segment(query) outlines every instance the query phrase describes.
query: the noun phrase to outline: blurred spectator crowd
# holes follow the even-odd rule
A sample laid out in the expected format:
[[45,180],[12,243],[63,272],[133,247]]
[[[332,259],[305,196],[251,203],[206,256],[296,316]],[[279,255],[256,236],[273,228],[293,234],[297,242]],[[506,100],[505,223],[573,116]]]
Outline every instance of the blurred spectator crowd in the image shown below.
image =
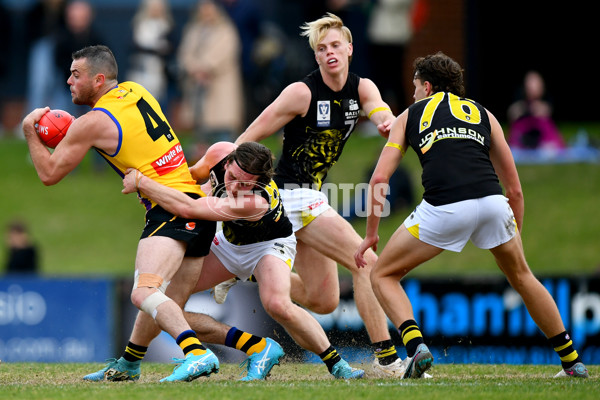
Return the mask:
[[[414,10],[418,0],[137,0],[0,0],[0,28],[6,44],[0,51],[0,81],[6,89],[0,96],[0,131],[5,135],[19,135],[18,122],[32,108],[44,106],[66,110],[76,116],[86,111],[72,104],[67,83],[72,52],[87,45],[102,43],[112,48],[120,67],[119,81],[133,80],[147,87],[160,102],[177,130],[192,132],[199,152],[208,144],[218,140],[233,140],[258,113],[275,98],[287,84],[302,77],[316,67],[311,50],[299,34],[302,22],[315,19],[330,11],[340,16],[353,32],[355,52],[362,55],[353,60],[352,70],[362,76],[373,79],[383,90],[384,99],[397,111],[407,106],[398,63],[385,62],[391,52],[401,61],[404,46],[411,39]],[[367,62],[371,56],[379,62]]]
[[[314,56],[305,39],[299,36],[301,24],[331,12],[340,16],[353,33],[354,55],[350,71],[374,81],[394,113],[398,113],[411,103],[412,85],[408,75],[415,44],[420,43],[418,56],[423,54],[423,42],[436,51],[444,44],[439,31],[434,30],[436,15],[445,13],[443,5],[426,0],[0,0],[0,30],[4,43],[0,50],[0,136],[20,136],[20,121],[32,108],[44,106],[65,110],[77,116],[87,110],[72,104],[67,81],[72,52],[88,45],[102,43],[112,49],[119,63],[119,81],[132,80],[142,84],[158,99],[174,128],[183,138],[190,137],[192,142],[186,149],[192,162],[212,143],[219,140],[233,140],[290,83],[300,79],[317,67]],[[541,72],[531,70],[522,81],[511,81],[518,92],[512,105],[507,100],[501,107],[507,107],[507,137],[512,148],[529,159],[543,150],[543,158],[570,150],[553,121],[554,104],[548,95]],[[576,160],[598,160],[597,151],[590,154],[586,145],[577,154]],[[422,41],[424,32],[435,39],[430,43]],[[459,45],[449,53],[462,54]],[[587,140],[582,133],[580,143]]]

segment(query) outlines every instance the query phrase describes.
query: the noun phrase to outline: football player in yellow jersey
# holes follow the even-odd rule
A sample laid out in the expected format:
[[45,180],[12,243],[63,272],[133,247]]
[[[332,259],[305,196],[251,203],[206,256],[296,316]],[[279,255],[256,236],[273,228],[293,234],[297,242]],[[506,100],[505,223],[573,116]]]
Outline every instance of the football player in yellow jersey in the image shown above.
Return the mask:
[[[315,318],[304,309],[293,303],[290,297],[290,275],[296,252],[296,241],[291,225],[280,199],[277,186],[272,179],[273,171],[273,157],[271,151],[265,146],[255,142],[242,143],[239,147],[229,142],[218,142],[211,146],[205,155],[192,169],[194,176],[203,181],[210,177],[208,184],[212,186],[213,195],[206,198],[192,199],[176,190],[159,184],[136,170],[130,170],[123,180],[123,193],[143,192],[166,209],[183,217],[223,221],[223,230],[217,233],[197,281],[195,291],[206,291],[219,283],[235,277],[245,280],[254,275],[259,285],[260,298],[266,312],[276,320],[301,347],[319,356],[336,379],[355,379],[363,377],[364,371],[350,366],[330,343],[323,329]],[[248,375],[241,380],[263,379],[284,354],[280,346],[268,337],[265,351],[249,356]],[[202,314],[185,313],[193,328],[202,327]]]
[[[90,149],[95,148],[122,177],[127,168],[136,168],[166,185],[196,198],[204,195],[191,176],[179,142],[154,97],[139,85],[131,82],[118,83],[118,67],[111,50],[105,46],[89,46],[74,53],[68,83],[74,104],[91,106],[92,110],[75,120],[70,127],[66,136],[51,154],[37,135],[35,125],[50,108],[37,108],[24,118],[22,127],[38,176],[45,185],[53,185],[60,181],[79,164]],[[178,218],[141,196],[146,208],[146,224],[137,249],[134,286],[131,295],[132,303],[147,315],[140,314],[137,318],[154,318],[159,327],[175,338],[185,355],[180,366],[161,381],[187,381],[219,371],[219,362],[215,355],[201,343],[183,315],[182,304],[191,290],[188,286],[193,285],[202,265],[203,258],[208,254],[215,230],[215,222]],[[127,379],[136,379],[140,369],[133,366],[129,370],[115,372],[127,374]],[[174,278],[179,290],[166,293],[167,286]],[[175,298],[173,292],[182,293],[180,299]],[[133,354],[140,349],[132,349]]]

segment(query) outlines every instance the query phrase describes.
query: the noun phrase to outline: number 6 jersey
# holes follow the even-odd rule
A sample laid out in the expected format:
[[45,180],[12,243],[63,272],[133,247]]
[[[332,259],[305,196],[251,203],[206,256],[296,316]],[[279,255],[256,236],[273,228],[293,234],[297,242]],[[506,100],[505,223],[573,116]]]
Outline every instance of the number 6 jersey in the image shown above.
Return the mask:
[[476,102],[445,92],[438,92],[409,106],[406,134],[407,141],[417,154],[423,170],[422,177],[422,184],[425,190],[423,195],[424,201],[436,206],[503,193],[489,155],[491,136],[491,127],[487,113],[483,107]]
[[[124,82],[119,84],[99,99],[92,110],[106,113],[116,123],[119,133],[119,144],[115,154],[108,154],[98,149],[98,151],[122,177],[128,168],[134,168],[139,170],[146,176],[166,186],[188,193],[192,193],[205,196],[191,175],[180,142],[168,123],[155,98],[142,86],[133,82]],[[141,194],[142,201],[148,210],[156,204]]]

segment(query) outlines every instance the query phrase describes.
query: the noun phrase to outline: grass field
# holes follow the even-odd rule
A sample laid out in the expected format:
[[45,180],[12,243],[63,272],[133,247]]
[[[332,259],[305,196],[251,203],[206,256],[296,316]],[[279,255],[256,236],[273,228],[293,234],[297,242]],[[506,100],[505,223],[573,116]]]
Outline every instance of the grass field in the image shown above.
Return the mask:
[[41,399],[81,399],[92,400],[121,399],[136,400],[159,399],[275,399],[286,398],[298,400],[367,399],[426,399],[430,400],[499,399],[597,399],[600,392],[600,381],[597,377],[598,366],[590,368],[591,378],[586,380],[576,379],[553,379],[558,366],[508,365],[436,365],[431,371],[434,379],[410,380],[372,379],[368,378],[354,381],[332,380],[323,364],[297,364],[283,361],[281,366],[274,367],[270,378],[266,381],[247,383],[237,382],[241,371],[237,365],[222,364],[220,373],[188,383],[161,384],[157,381],[171,372],[170,365],[148,363],[144,364],[140,381],[134,383],[84,382],[82,376],[101,367],[101,364],[32,364],[26,363],[0,364],[0,398]]
[[[46,187],[41,184],[30,160],[26,144],[22,140],[6,139],[0,141],[0,167],[3,171],[0,201],[0,227],[4,227],[9,220],[15,217],[23,219],[30,225],[34,238],[41,248],[42,274],[49,276],[79,276],[102,275],[122,277],[131,275],[137,242],[142,228],[144,212],[134,195],[123,196],[120,192],[122,185],[118,176],[106,166],[100,173],[94,171],[91,155],[86,158],[83,164],[56,186]],[[518,166],[525,195],[526,206],[523,239],[527,257],[534,272],[539,275],[588,275],[600,270],[600,257],[597,250],[600,230],[596,215],[600,202],[600,166],[596,164],[557,164],[557,165]],[[376,160],[383,144],[383,138],[364,136],[358,131],[348,143],[338,164],[331,171],[327,181],[334,183],[357,183],[365,181],[368,169]],[[447,252],[428,263],[426,267],[415,270],[413,276],[468,275],[500,275],[490,254],[469,245],[461,254]],[[380,232],[381,244],[385,243],[409,212],[410,207],[397,211],[382,221]],[[415,153],[409,151],[402,165],[411,173],[416,199],[421,198],[420,169]],[[573,122],[560,126],[567,139],[583,126]],[[584,126],[596,140],[600,140],[600,123],[589,123]],[[277,155],[279,151],[278,136],[265,142]],[[352,222],[361,235],[365,230],[364,218]],[[192,148],[186,135],[181,137],[185,148]],[[6,249],[0,246],[0,261],[6,258]]]
[[[83,375],[101,368],[101,364],[0,363],[0,398],[41,399],[201,399],[269,399],[284,398],[319,400],[324,399],[362,399],[419,398],[452,400],[457,399],[562,399],[566,398],[597,399],[600,394],[599,366],[589,366],[592,380],[551,379],[560,368],[556,365],[437,365],[433,370],[434,379],[402,381],[369,379],[350,382],[331,380],[322,364],[298,364],[284,361],[267,382],[245,383],[236,382],[241,371],[237,365],[224,364],[219,374],[189,383],[159,385],[158,380],[171,372],[172,365],[144,363],[142,378],[138,383],[91,383],[80,380]],[[91,156],[62,182],[55,186],[45,187],[41,184],[29,159],[27,147],[23,141],[14,139],[0,141],[0,166],[3,172],[0,200],[0,227],[16,216],[26,220],[41,248],[43,272],[45,276],[82,276],[101,275],[119,277],[132,275],[136,246],[143,220],[143,211],[134,196],[121,195],[121,181],[113,171],[94,172]],[[592,164],[519,166],[526,202],[524,244],[532,269],[539,275],[587,275],[597,272],[600,264],[598,249],[600,229],[596,215],[600,201],[600,166]],[[330,174],[330,181],[337,183],[356,183],[364,181],[365,172],[377,157],[383,143],[380,138],[357,136],[348,143],[342,158]],[[499,273],[488,253],[468,246],[462,254],[445,253],[414,274],[423,276],[456,275],[490,275]],[[382,224],[380,234],[383,244],[409,212],[408,208],[391,215]],[[404,164],[412,176],[417,198],[421,195],[416,155],[409,153]],[[364,220],[353,223],[360,234],[364,234]],[[274,139],[266,143],[277,153],[278,142]],[[6,249],[1,247],[0,260],[4,260]],[[572,133],[578,125],[571,125]]]

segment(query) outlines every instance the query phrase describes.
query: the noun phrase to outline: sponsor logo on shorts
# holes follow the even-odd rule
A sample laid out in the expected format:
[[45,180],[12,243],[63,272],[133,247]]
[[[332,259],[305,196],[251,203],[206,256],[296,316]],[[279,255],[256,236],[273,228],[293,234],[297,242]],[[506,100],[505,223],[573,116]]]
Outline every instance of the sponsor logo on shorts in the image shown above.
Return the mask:
[[186,230],[194,230],[196,227],[196,223],[194,222],[187,222],[185,226]]
[[320,200],[319,202],[313,203],[309,205],[308,206],[309,209],[312,210],[324,204],[325,202],[324,200]]
[[218,246],[220,244],[218,238],[215,236],[213,239],[213,244],[214,244]]
[[[377,183],[373,188],[373,193],[377,202],[383,205],[370,211],[364,199],[369,198],[369,183],[363,182],[358,184],[350,183],[323,183],[320,188],[315,184],[303,184],[287,183],[283,184],[283,190],[286,190],[285,195],[294,198],[293,191],[297,189],[310,189],[323,193],[328,200],[324,200],[312,197],[304,200],[304,195],[297,196],[297,208],[288,208],[284,202],[284,207],[289,211],[305,213],[311,215],[313,210],[319,207],[329,204],[333,210],[337,210],[338,214],[344,217],[367,217],[370,212],[374,212],[381,217],[386,217],[390,215],[391,211],[391,205],[386,196],[389,195],[389,184]],[[314,218],[302,224],[305,226]],[[314,203],[305,204],[312,201]]]

